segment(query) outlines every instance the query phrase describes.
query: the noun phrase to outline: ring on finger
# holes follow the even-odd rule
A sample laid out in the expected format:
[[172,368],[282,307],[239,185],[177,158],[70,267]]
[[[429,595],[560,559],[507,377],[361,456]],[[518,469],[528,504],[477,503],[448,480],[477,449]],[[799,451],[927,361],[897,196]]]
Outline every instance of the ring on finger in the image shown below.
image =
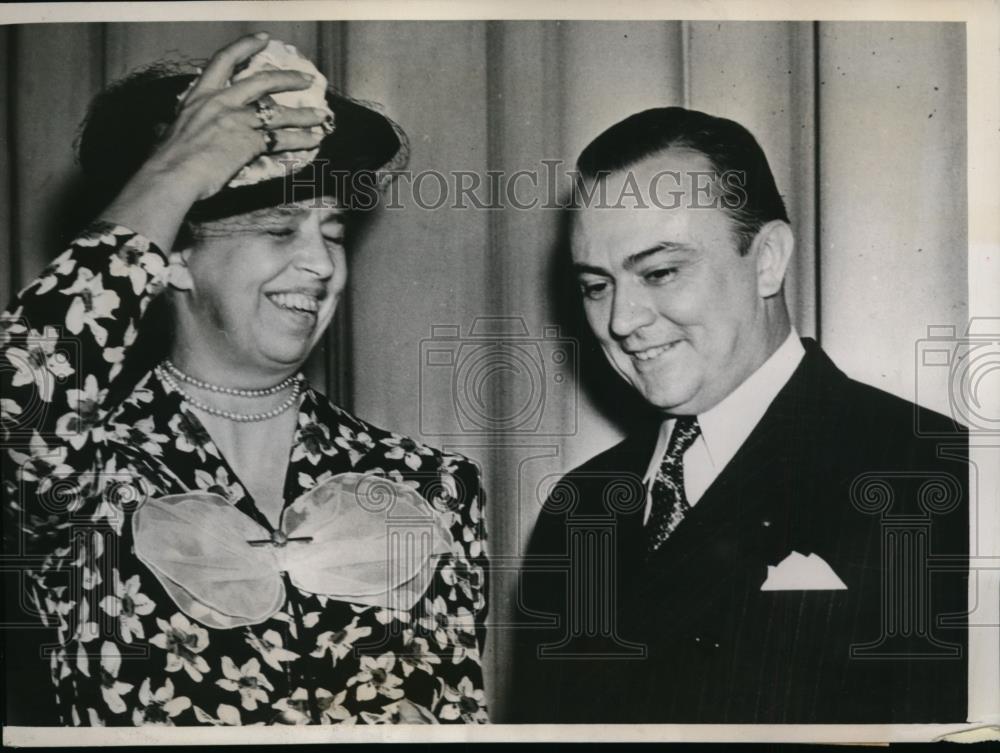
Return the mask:
[[266,139],[265,146],[265,152],[270,153],[275,150],[277,143],[277,137],[275,133],[271,128],[264,126],[263,131]]
[[260,128],[267,131],[276,114],[275,109],[268,103],[258,99],[255,103],[256,114],[260,124]]

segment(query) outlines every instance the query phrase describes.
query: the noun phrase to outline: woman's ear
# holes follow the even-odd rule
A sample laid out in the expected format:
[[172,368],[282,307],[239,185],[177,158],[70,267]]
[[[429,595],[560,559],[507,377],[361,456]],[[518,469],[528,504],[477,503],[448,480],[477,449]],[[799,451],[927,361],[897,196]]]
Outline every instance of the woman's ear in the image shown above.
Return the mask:
[[167,279],[170,286],[177,290],[187,291],[193,289],[193,281],[188,264],[188,259],[192,251],[192,248],[185,248],[179,251],[172,251],[169,256],[168,274]]
[[794,248],[794,238],[790,225],[778,219],[766,224],[759,232],[755,240],[756,248],[757,279],[758,293],[762,298],[772,297],[781,291],[785,274]]

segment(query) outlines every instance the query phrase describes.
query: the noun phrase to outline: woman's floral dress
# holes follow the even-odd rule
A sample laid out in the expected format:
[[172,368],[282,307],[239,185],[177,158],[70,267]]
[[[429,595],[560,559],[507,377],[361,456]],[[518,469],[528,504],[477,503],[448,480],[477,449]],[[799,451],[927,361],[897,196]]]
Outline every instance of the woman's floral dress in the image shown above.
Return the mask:
[[144,500],[195,489],[214,493],[268,530],[273,531],[182,396],[168,388],[150,370],[122,402],[108,401],[143,312],[164,284],[166,262],[163,253],[142,236],[124,228],[100,223],[93,226],[21,293],[1,321],[4,536],[7,561],[21,563],[21,603],[32,619],[48,628],[37,670],[51,675],[55,716],[65,725],[237,725],[287,723],[486,722],[481,663],[487,595],[483,499],[478,471],[469,461],[372,426],[340,410],[310,388],[304,391],[285,483],[285,505],[339,473],[358,472],[388,478],[417,490],[454,543],[437,562],[430,586],[407,611],[341,601],[300,590],[287,581],[285,605],[262,623],[224,629],[208,627],[181,610],[135,553],[131,519]]

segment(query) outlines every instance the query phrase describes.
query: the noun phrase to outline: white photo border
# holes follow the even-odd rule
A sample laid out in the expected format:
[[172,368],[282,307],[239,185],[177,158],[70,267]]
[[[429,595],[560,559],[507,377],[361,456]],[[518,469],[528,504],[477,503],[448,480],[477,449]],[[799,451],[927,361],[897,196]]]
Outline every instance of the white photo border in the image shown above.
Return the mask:
[[[482,0],[289,0],[285,2],[15,3],[0,5],[0,24],[151,21],[442,20],[530,20],[563,19],[588,20],[851,21],[944,21],[966,23],[968,156],[968,316],[1000,319],[1000,146],[1000,1],[987,0],[672,0],[669,4],[618,0],[611,15],[606,1],[508,0],[501,2]],[[1000,739],[1000,601],[1000,588],[1000,508],[987,503],[1000,498],[1000,463],[995,462],[999,448],[972,440],[971,459],[980,471],[978,480],[978,527],[969,534],[980,565],[978,595],[993,594],[983,613],[995,629],[969,631],[970,721],[965,724],[847,725],[523,725],[370,727],[256,728],[157,728],[119,729],[4,727],[2,744],[14,746],[78,745],[99,746],[197,744],[363,742],[589,742],[601,741],[810,742],[873,743],[956,740],[969,742]],[[988,396],[994,414],[1000,406],[1000,394]],[[970,600],[977,596],[974,579],[970,578]]]

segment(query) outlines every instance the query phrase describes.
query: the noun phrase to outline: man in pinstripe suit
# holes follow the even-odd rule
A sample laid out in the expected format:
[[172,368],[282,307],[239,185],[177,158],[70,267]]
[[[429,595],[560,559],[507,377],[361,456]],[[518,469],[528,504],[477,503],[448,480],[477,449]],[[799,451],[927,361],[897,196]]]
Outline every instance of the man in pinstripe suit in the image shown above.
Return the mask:
[[[813,340],[797,337],[782,294],[785,269],[794,250],[794,235],[765,156],[751,133],[735,122],[678,107],[639,112],[602,133],[581,153],[571,255],[588,322],[611,365],[653,410],[653,423],[565,476],[539,516],[518,593],[524,629],[518,633],[513,705],[517,721],[780,723],[961,721],[966,714],[965,606],[968,532],[966,433],[956,423],[843,375]],[[943,443],[916,432],[916,426],[948,439]],[[620,197],[614,206],[601,205],[601,196]]]

